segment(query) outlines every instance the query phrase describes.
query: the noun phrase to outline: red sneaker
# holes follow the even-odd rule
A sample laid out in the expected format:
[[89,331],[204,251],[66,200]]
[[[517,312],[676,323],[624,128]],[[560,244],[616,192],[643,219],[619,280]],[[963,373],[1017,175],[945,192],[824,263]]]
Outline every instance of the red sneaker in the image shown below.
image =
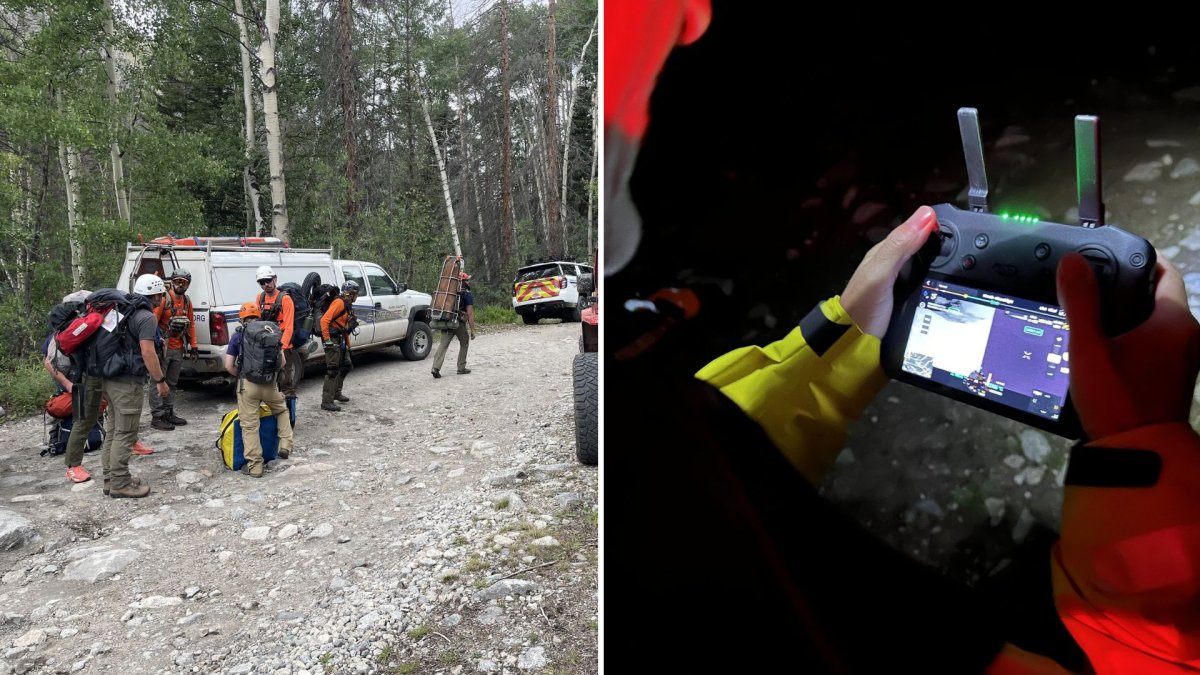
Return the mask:
[[66,472],[66,477],[73,482],[78,483],[82,483],[91,480],[91,477],[88,471],[81,465],[68,468]]
[[152,454],[156,451],[154,449],[145,445],[139,440],[137,440],[132,447],[132,453],[138,455],[143,456]]

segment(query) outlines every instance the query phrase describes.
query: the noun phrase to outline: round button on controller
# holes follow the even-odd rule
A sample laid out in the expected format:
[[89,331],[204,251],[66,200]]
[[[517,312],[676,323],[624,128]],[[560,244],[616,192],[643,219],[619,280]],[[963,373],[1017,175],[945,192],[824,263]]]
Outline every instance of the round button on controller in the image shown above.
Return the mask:
[[976,263],[975,257],[971,255],[965,255],[961,261],[961,265],[964,270],[969,270],[974,268]]
[[1039,260],[1045,260],[1051,255],[1051,249],[1049,245],[1045,243],[1040,243],[1035,248],[1034,255]]
[[977,249],[982,249],[986,247],[989,242],[989,237],[985,234],[981,233],[976,236],[974,240],[974,244]]

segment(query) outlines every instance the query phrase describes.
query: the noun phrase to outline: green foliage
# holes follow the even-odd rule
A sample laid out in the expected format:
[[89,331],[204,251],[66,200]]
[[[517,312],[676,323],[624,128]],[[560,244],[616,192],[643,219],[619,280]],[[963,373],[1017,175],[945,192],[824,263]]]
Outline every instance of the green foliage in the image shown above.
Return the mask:
[[486,306],[476,306],[475,317],[476,323],[481,325],[486,324],[490,325],[501,324],[515,324],[520,322],[519,317],[511,306],[490,305]]
[[[252,223],[242,177],[247,164],[259,184],[259,207],[271,231],[270,183],[257,55],[253,57],[254,145],[246,160],[239,37],[229,4],[173,0],[115,3],[115,35],[105,34],[103,4],[98,0],[6,0],[0,40],[10,51],[0,66],[0,260],[0,368],[20,372],[43,336],[46,312],[73,286],[63,154],[69,149],[78,156],[78,241],[86,288],[112,287],[117,281],[126,242],[171,233],[184,236],[247,233]],[[510,3],[511,186],[518,231],[510,261],[500,265],[500,87],[497,8],[474,11],[466,24],[452,21],[446,4],[435,0],[408,0],[396,8],[357,6],[353,36],[357,222],[352,232],[347,223],[349,180],[336,5],[284,3],[276,60],[291,245],[333,249],[338,257],[372,260],[415,290],[433,291],[443,257],[454,252],[443,188],[419,102],[427,100],[445,164],[464,257],[471,273],[479,323],[512,323],[511,281],[517,261],[547,253],[533,172],[545,158],[525,143],[525,133],[544,116],[546,4]],[[591,95],[597,79],[597,40],[594,36],[579,80],[581,88],[567,136],[571,142],[566,219],[570,252],[584,258],[593,148]],[[597,14],[597,0],[559,0],[556,12],[558,78],[563,92]],[[118,54],[119,90],[111,100],[103,56],[109,46]],[[129,194],[130,222],[118,215],[115,185]],[[119,143],[124,173],[114,181],[111,145]],[[256,51],[261,41],[254,15],[248,20],[249,44]],[[246,3],[251,15],[264,11],[261,3]]]
[[30,357],[23,359],[12,359],[0,361],[0,371],[4,371],[6,382],[4,387],[0,387],[0,404],[4,409],[6,416],[13,417],[35,414],[43,408],[46,402],[54,392],[53,380],[42,365],[40,358]]

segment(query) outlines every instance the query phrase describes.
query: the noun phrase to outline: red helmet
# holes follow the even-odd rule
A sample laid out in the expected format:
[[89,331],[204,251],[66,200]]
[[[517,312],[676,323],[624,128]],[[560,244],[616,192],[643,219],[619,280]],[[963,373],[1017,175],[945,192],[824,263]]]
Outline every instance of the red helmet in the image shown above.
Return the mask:
[[471,275],[468,274],[464,272],[460,273],[460,280],[462,281],[466,281],[470,279],[471,279]]

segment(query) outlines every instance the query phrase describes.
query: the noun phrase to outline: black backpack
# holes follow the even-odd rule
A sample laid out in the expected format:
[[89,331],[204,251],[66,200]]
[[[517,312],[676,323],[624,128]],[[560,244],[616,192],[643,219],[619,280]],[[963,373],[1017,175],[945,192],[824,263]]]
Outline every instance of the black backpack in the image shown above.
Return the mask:
[[142,357],[137,337],[128,334],[128,320],[138,310],[153,312],[153,307],[145,297],[137,294],[127,294],[116,289],[102,289],[90,294],[84,303],[90,306],[106,305],[114,307],[121,317],[111,330],[103,325],[89,340],[82,350],[84,366],[88,375],[108,379],[120,377],[125,378],[140,378],[149,374]]
[[51,333],[55,334],[64,329],[77,317],[82,316],[85,305],[83,301],[73,301],[58,304],[51,309],[48,316],[48,328]]
[[69,325],[73,321],[77,318],[84,315],[86,311],[86,305],[81,300],[57,304],[50,310],[47,321],[49,332],[41,347],[43,355],[51,358],[53,366],[61,372],[70,376],[71,371],[70,358],[56,349],[52,355],[49,351],[50,341]]
[[300,285],[294,282],[288,282],[279,287],[280,291],[287,294],[292,300],[294,309],[292,347],[296,347],[305,343],[309,340],[310,336],[309,322],[307,321],[311,314],[311,306]]
[[242,334],[240,354],[238,360],[241,375],[252,382],[260,384],[273,384],[282,366],[282,332],[279,326],[272,321],[257,320],[241,327]]

